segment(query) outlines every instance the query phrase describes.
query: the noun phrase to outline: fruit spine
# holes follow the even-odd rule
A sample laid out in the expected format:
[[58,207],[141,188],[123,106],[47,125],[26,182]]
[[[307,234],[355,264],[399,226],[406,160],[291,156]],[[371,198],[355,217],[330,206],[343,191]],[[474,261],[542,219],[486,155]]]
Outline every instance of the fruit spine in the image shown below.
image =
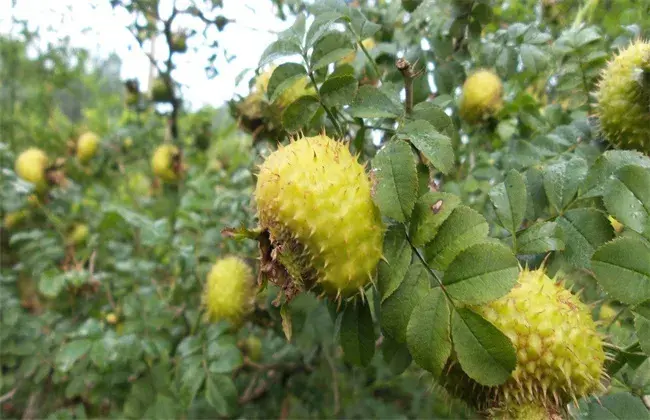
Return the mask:
[[598,101],[596,110],[600,120],[601,131],[610,143],[618,147],[636,149],[646,153],[650,153],[650,43],[639,40],[631,44],[614,58],[603,71],[596,95]]
[[278,261],[282,264],[298,289],[307,289],[317,286],[332,297],[344,297],[349,296],[364,288],[372,279],[375,268],[381,256],[382,248],[383,227],[379,212],[371,198],[371,185],[364,169],[350,153],[345,144],[336,141],[324,135],[299,139],[271,154],[261,166],[255,193],[257,212],[262,230],[267,230]]
[[254,280],[251,268],[242,259],[232,256],[227,256],[217,261],[212,267],[208,275],[203,295],[203,301],[206,311],[206,316],[209,321],[214,322],[221,320],[227,320],[237,326],[242,322],[245,315],[251,310],[254,297]]

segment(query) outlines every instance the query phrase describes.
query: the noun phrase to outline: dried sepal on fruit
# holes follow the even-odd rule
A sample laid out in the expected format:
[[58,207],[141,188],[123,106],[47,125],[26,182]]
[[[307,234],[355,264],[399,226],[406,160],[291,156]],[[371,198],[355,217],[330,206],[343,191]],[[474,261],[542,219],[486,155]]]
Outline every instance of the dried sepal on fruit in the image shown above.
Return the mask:
[[323,135],[298,139],[272,153],[261,166],[255,192],[255,198],[260,227],[268,233],[269,246],[265,256],[263,251],[263,267],[276,282],[283,283],[277,276],[282,271],[285,275],[283,287],[287,290],[304,290],[316,287],[332,297],[338,298],[351,296],[361,290],[372,281],[376,266],[382,254],[383,227],[380,214],[371,197],[371,184],[364,168],[349,151],[345,144]]
[[228,256],[218,260],[212,267],[208,275],[202,298],[202,301],[206,311],[206,318],[211,322],[216,322],[220,320],[226,320],[238,326],[253,307],[255,292],[255,284],[251,268],[240,258],[233,256]]

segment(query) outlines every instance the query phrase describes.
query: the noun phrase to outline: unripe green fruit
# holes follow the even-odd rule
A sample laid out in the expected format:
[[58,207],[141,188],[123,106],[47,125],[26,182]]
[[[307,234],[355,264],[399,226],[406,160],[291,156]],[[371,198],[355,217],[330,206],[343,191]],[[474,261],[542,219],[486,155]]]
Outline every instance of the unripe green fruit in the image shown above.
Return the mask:
[[155,151],[152,157],[151,164],[154,174],[166,182],[176,182],[179,178],[180,174],[178,168],[180,161],[180,151],[176,146],[170,145],[160,145]]
[[49,162],[47,155],[41,150],[37,148],[29,148],[20,154],[15,163],[15,171],[18,176],[24,180],[32,183],[36,185],[37,189],[41,189],[47,186],[46,172]]
[[78,160],[82,163],[86,163],[92,159],[95,155],[98,149],[99,145],[99,137],[95,133],[91,132],[86,132],[80,136],[77,142],[76,149],[76,155]]
[[382,252],[383,227],[379,212],[371,198],[371,185],[363,166],[352,156],[344,143],[335,141],[324,135],[298,139],[271,154],[261,166],[255,193],[258,217],[262,228],[268,230],[271,242],[279,253],[289,253],[297,263],[298,279],[292,267],[286,267],[294,281],[307,288],[317,285],[331,296],[349,296],[364,288],[371,281]]
[[506,404],[527,402],[549,404],[559,407],[601,389],[605,356],[602,339],[591,316],[590,309],[569,291],[546,275],[543,270],[530,271],[525,270],[520,273],[517,285],[504,297],[478,308],[477,311],[509,337],[515,347],[517,356],[517,366],[511,377],[496,391],[496,400]]
[[262,351],[262,342],[258,337],[251,335],[246,338],[245,342],[245,346],[246,352],[248,356],[252,361],[256,362],[261,359]]
[[73,226],[67,238],[68,244],[73,245],[81,245],[85,243],[89,235],[89,228],[86,224],[78,223]]
[[158,78],[154,80],[153,85],[151,91],[152,99],[156,102],[170,102],[173,98],[172,93],[165,82],[162,78]]
[[17,226],[30,216],[30,211],[26,209],[16,211],[7,213],[4,217],[3,222],[3,226],[8,230],[10,230]]
[[600,121],[601,130],[610,143],[618,147],[629,149],[636,149],[645,153],[650,153],[650,42],[644,42],[640,40],[631,44],[614,58],[603,71],[596,95],[598,100],[597,111]]
[[460,103],[460,116],[468,122],[473,123],[479,122],[484,119],[498,112],[501,108],[503,104],[502,98],[503,90],[503,86],[499,77],[493,72],[486,70],[479,70],[467,78],[463,86],[462,95]]
[[209,321],[214,322],[221,320],[228,320],[234,325],[238,325],[242,322],[244,317],[252,308],[254,293],[254,280],[251,268],[242,259],[232,256],[228,256],[217,261],[212,267],[208,275],[203,295],[203,301],[206,311],[206,316]]
[[177,33],[172,35],[172,37],[171,50],[175,52],[183,53],[187,51],[187,35],[183,33]]

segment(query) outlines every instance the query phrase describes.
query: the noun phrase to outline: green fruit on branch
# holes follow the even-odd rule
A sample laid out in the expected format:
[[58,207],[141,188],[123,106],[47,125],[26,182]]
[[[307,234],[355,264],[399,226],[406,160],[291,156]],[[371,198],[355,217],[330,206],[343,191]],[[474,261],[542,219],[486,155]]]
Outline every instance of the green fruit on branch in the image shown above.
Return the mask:
[[645,153],[650,153],[650,43],[639,40],[631,44],[614,58],[603,71],[596,95],[598,100],[597,113],[600,120],[601,131],[611,144],[626,149],[636,149]]
[[[482,408],[497,409],[516,404],[540,404],[559,411],[568,403],[603,389],[602,380],[605,376],[604,367],[605,355],[602,338],[597,329],[589,308],[574,295],[540,269],[534,271],[524,270],[520,273],[517,284],[506,296],[475,309],[510,338],[516,350],[517,364],[510,378],[502,385],[482,390],[469,396]],[[454,382],[464,384],[462,388],[467,389],[471,380],[465,377]],[[449,387],[453,389],[455,384],[449,383]],[[476,394],[482,394],[482,398],[476,398]],[[456,391],[467,392],[457,387]]]
[[48,185],[47,176],[47,171],[49,164],[49,160],[45,152],[37,148],[29,148],[20,154],[15,163],[15,171],[18,176],[24,180],[35,184],[36,188],[39,190],[45,189]]
[[499,77],[491,71],[487,70],[478,70],[467,78],[463,86],[462,95],[460,102],[460,116],[468,122],[473,123],[479,122],[497,113],[501,108],[503,104],[502,96],[503,94],[503,86]]
[[79,138],[76,145],[76,155],[78,160],[82,163],[86,163],[92,159],[96,155],[100,142],[99,138],[95,133],[91,132],[84,132]]
[[308,77],[300,78],[288,86],[272,103],[267,94],[268,84],[275,68],[271,68],[257,76],[254,84],[249,95],[239,102],[234,104],[234,113],[240,120],[244,129],[252,133],[264,135],[264,134],[271,135],[274,131],[282,126],[281,121],[282,112],[292,103],[303,96],[311,95],[315,95],[316,91],[310,83]]
[[252,308],[255,294],[255,285],[252,270],[244,261],[237,257],[229,256],[217,261],[212,267],[208,275],[203,295],[203,301],[206,311],[206,316],[209,321],[214,322],[225,319],[235,325],[239,325]]
[[151,91],[151,96],[154,102],[171,102],[173,99],[173,93],[163,78],[158,78],[154,80],[153,85]]
[[[351,52],[340,60],[339,60],[338,64],[347,64],[351,63],[355,60],[357,52]],[[362,44],[366,50],[370,51],[370,50],[375,48],[376,47],[376,43],[374,39],[375,38],[368,38],[364,40],[363,39]]]
[[261,359],[262,351],[262,341],[257,337],[252,335],[247,337],[244,343],[246,355],[253,361],[256,362]]
[[187,51],[187,34],[178,32],[178,33],[172,34],[171,45],[171,50],[179,53],[183,53]]
[[182,159],[180,149],[173,145],[160,145],[155,151],[151,160],[151,165],[155,175],[164,181],[172,183],[178,181],[182,172]]
[[297,291],[317,286],[331,296],[339,298],[349,296],[363,289],[371,281],[382,252],[383,227],[379,212],[371,198],[371,184],[363,166],[352,156],[344,143],[335,141],[324,135],[301,138],[271,154],[261,166],[255,192],[257,211],[261,227],[268,231],[276,262],[284,267]]
[[89,227],[85,224],[81,223],[77,223],[72,226],[67,237],[67,243],[70,245],[81,245],[85,243],[89,235]]
[[20,225],[24,220],[30,216],[30,211],[26,209],[6,213],[3,219],[3,225],[8,231]]

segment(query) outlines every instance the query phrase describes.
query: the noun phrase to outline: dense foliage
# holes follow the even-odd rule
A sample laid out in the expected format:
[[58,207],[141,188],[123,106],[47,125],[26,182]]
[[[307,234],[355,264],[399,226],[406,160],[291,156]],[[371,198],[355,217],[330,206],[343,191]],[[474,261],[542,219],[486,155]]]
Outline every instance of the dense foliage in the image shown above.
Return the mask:
[[[164,39],[168,47],[161,57],[150,56],[156,75],[146,93],[136,80],[120,81],[118,56],[101,62],[63,40],[40,51],[38,31],[0,37],[0,210],[3,219],[0,234],[0,415],[4,418],[394,418],[649,418],[650,362],[650,50],[650,3],[632,0],[401,0],[310,1],[274,0],[279,18],[291,23],[260,57],[259,66],[239,76],[251,92],[217,108],[189,109],[176,78],[176,60],[193,48],[212,48],[216,53],[201,65],[212,76],[223,28],[240,23],[222,13],[223,1],[203,0],[162,12],[156,0],[113,0],[110,4],[131,14],[130,30],[145,54],[154,36]],[[199,29],[180,28],[178,18],[190,18]]]

